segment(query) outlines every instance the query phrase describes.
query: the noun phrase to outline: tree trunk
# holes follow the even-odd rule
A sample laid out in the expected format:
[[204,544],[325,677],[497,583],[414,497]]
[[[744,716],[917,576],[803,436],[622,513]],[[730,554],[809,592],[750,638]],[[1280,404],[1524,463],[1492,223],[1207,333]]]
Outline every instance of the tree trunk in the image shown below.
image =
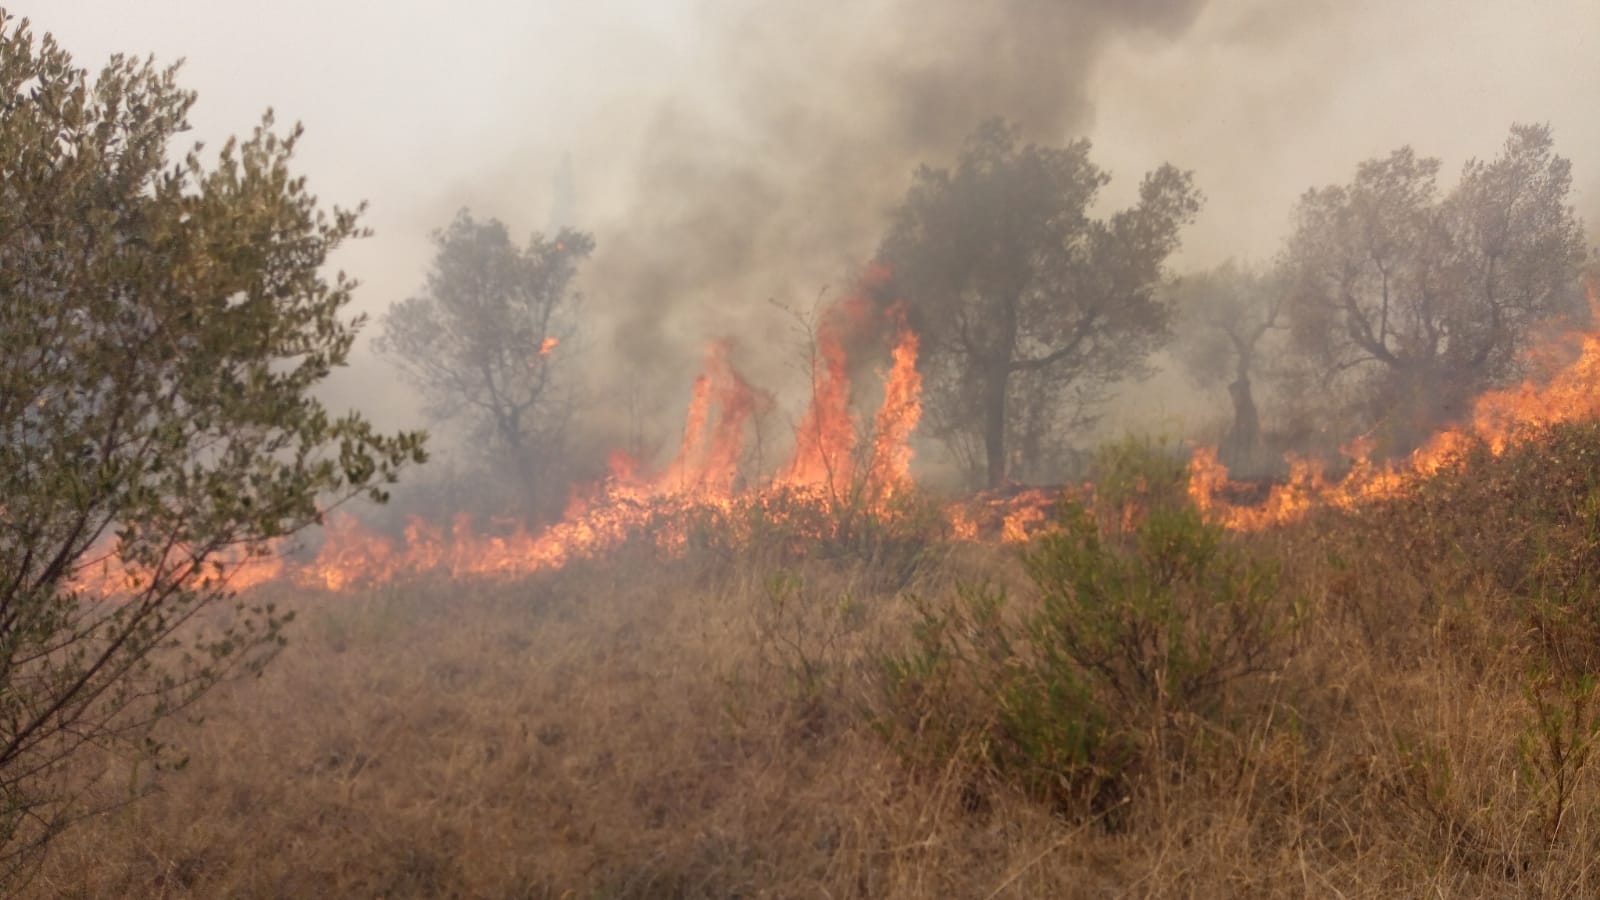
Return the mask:
[[1462,420],[1470,414],[1473,398],[1481,382],[1480,374],[1473,370],[1454,366],[1435,360],[1424,360],[1395,370],[1391,378],[1399,385],[1387,414],[1391,421],[1392,447],[1382,448],[1396,455],[1409,453],[1426,442],[1433,433],[1447,423]]
[[991,365],[984,387],[984,439],[987,467],[987,486],[992,489],[1002,487],[1007,479],[1006,429],[1007,417],[1007,388],[1009,377],[1008,361]]
[[1232,459],[1226,460],[1231,469],[1244,465],[1248,465],[1253,461],[1260,437],[1260,423],[1248,375],[1242,374],[1228,388],[1234,407],[1235,417],[1229,441]]
[[985,360],[984,403],[983,418],[988,487],[994,489],[1005,485],[1008,476],[1006,437],[1008,418],[1007,400],[1009,380],[1012,373],[1019,329],[1019,308],[1025,283],[1020,281],[1003,292],[997,313],[997,331]]

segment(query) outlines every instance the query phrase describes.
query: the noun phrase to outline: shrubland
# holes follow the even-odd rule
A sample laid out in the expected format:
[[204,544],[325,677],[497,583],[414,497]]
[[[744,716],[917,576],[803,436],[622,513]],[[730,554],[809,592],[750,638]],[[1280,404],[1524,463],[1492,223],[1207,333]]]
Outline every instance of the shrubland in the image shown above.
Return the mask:
[[[1591,260],[1547,126],[1515,126],[1500,158],[1470,163],[1449,195],[1437,190],[1438,162],[1405,149],[1358,166],[1354,182],[1307,192],[1274,272],[1226,266],[1169,296],[1168,260],[1201,202],[1190,173],[1163,165],[1143,180],[1137,204],[1099,221],[1086,216],[1107,179],[1082,141],[1042,148],[1000,120],[977,128],[953,169],[921,167],[857,295],[802,324],[813,405],[795,428],[796,457],[760,492],[735,492],[761,464],[761,423],[775,408],[714,343],[696,387],[678,460],[655,474],[613,463],[597,506],[540,535],[452,535],[531,575],[447,580],[439,528],[418,530],[427,565],[391,565],[363,591],[317,592],[266,561],[335,506],[383,488],[423,456],[423,433],[387,434],[318,400],[318,386],[349,358],[361,321],[342,317],[356,283],[323,264],[361,229],[358,210],[322,206],[289,167],[301,130],[262,125],[212,156],[175,147],[194,101],[169,68],[116,56],[95,76],[0,9],[0,336],[0,748],[0,893],[68,897],[930,897],[1339,895],[1594,896],[1600,619],[1593,592],[1600,528],[1600,425],[1557,425],[1500,452],[1474,445],[1403,493],[1256,530],[1230,530],[1189,497],[1191,475],[1169,450],[1133,440],[1102,451],[1087,486],[1060,492],[1050,529],[1031,529],[1039,494],[1008,490],[1065,462],[1117,379],[1144,375],[1182,308],[1203,384],[1231,376],[1230,461],[1260,466],[1269,445],[1306,449],[1359,433],[1360,463],[1405,451],[1532,369],[1534,341],[1552,320],[1582,320],[1577,274]],[[504,225],[463,212],[437,236],[439,254],[424,290],[390,310],[380,344],[445,418],[467,417],[478,471],[430,486],[443,505],[532,513],[536,522],[581,505],[562,482],[599,466],[566,462],[580,397],[576,270],[594,245],[578,231],[513,244]],[[992,492],[971,501],[1028,543],[1009,546],[910,485],[908,438],[920,421],[926,380],[929,436]],[[862,440],[845,348],[897,331],[871,441]],[[1278,434],[1262,431],[1252,385],[1259,375],[1296,400]],[[374,540],[364,559],[390,563],[395,543]]]
[[520,582],[418,581],[343,596],[261,588],[298,614],[296,638],[261,677],[230,683],[196,707],[205,727],[174,721],[163,737],[189,754],[184,770],[127,773],[155,794],[64,833],[28,888],[31,896],[729,897],[734,896],[932,897],[1345,895],[1588,896],[1596,891],[1597,794],[1593,768],[1600,613],[1591,588],[1600,531],[1600,424],[1556,426],[1497,456],[1474,448],[1408,495],[1255,533],[1223,531],[1187,504],[1181,463],[1135,442],[1101,453],[1095,490],[1060,504],[1058,527],[1024,548],[911,537],[843,544],[808,557],[775,517],[734,552],[708,520],[701,538],[668,560],[643,543]]

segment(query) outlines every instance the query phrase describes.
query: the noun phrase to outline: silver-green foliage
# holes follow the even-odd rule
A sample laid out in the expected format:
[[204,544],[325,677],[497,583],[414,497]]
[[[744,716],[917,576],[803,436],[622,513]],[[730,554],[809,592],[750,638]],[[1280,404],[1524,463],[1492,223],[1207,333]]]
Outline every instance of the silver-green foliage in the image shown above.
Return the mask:
[[[1133,440],[1103,450],[1096,463],[1095,501],[1064,500],[1056,528],[1024,551],[1022,560],[1033,590],[1021,599],[994,585],[966,586],[949,604],[919,604],[912,651],[885,660],[892,732],[918,756],[940,758],[963,744],[981,746],[983,762],[1067,810],[1107,812],[1120,804],[1133,783],[1195,733],[1230,731],[1243,720],[1233,708],[1250,683],[1284,666],[1301,613],[1281,590],[1277,566],[1246,552],[1220,525],[1207,521],[1186,496],[1184,463]],[[977,740],[961,734],[974,724],[951,711],[953,705],[979,710]]]
[[[199,145],[175,161],[167,155],[196,97],[176,86],[175,69],[117,56],[93,78],[52,40],[0,10],[0,615],[0,878],[80,809],[72,760],[85,748],[147,747],[151,725],[183,707],[230,671],[259,664],[280,644],[285,614],[239,602],[215,617],[196,614],[231,595],[221,562],[267,551],[266,543],[317,521],[319,506],[364,492],[378,499],[401,465],[423,459],[421,433],[382,435],[356,413],[334,416],[310,391],[346,358],[360,322],[339,317],[355,282],[321,274],[330,251],[361,232],[355,210],[323,210],[288,166],[300,130],[276,134],[270,113],[247,140],[227,142],[211,167],[202,164]],[[81,589],[81,573],[109,554],[131,575],[112,595]]]

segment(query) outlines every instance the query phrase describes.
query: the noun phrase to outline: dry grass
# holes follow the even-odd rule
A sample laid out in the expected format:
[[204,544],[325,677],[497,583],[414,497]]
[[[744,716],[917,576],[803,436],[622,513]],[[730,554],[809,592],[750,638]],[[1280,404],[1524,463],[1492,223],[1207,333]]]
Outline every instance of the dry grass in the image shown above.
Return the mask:
[[[908,765],[873,728],[881,693],[878,654],[905,641],[910,607],[863,572],[838,563],[799,565],[785,594],[762,563],[610,561],[509,585],[410,584],[357,596],[300,596],[293,644],[261,679],[229,685],[206,700],[204,725],[174,730],[194,761],[186,770],[158,775],[153,796],[65,834],[28,888],[28,897],[481,897],[485,898],[1291,896],[1583,897],[1600,895],[1600,797],[1590,765],[1578,766],[1564,819],[1553,825],[1551,797],[1529,764],[1539,751],[1529,687],[1537,651],[1516,577],[1519,529],[1563,528],[1561,491],[1589,490],[1557,479],[1538,510],[1516,470],[1502,467],[1449,503],[1416,502],[1245,539],[1284,564],[1284,595],[1308,612],[1286,667],[1247,689],[1266,716],[1202,730],[1133,785],[1125,802],[1100,815],[1065,819],[959,751],[938,767]],[[907,591],[927,598],[950,594],[954,580],[986,572],[1027,590],[1007,550],[964,546],[924,569]],[[1581,553],[1582,534],[1560,553]]]

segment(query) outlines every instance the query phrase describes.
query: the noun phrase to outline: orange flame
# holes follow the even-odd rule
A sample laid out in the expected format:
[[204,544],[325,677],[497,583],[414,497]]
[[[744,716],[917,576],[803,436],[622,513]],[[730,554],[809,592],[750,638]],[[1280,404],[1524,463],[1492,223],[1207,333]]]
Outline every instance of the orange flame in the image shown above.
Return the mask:
[[796,447],[790,464],[778,480],[790,486],[814,485],[830,491],[843,488],[851,479],[851,456],[858,428],[849,407],[850,389],[844,340],[863,316],[866,300],[858,293],[832,307],[825,313],[816,333],[811,363],[811,396],[809,405],[796,431]]
[[893,364],[885,380],[885,395],[874,421],[872,450],[869,462],[869,482],[885,500],[892,496],[896,488],[911,482],[910,465],[912,454],[909,439],[921,416],[921,376],[916,367],[919,339],[915,333],[904,327],[892,352]]
[[[858,438],[851,410],[845,339],[863,329],[871,311],[859,294],[826,312],[818,336],[819,361],[810,405],[797,435],[794,456],[765,490],[741,499],[736,496],[750,420],[773,402],[769,394],[751,385],[731,364],[732,341],[713,341],[693,386],[678,454],[653,474],[620,450],[611,456],[609,478],[586,492],[575,493],[563,520],[537,532],[509,522],[509,533],[481,534],[467,516],[458,516],[447,529],[417,518],[410,521],[401,540],[373,532],[348,515],[330,515],[319,550],[309,562],[293,563],[282,554],[225,563],[236,590],[276,578],[335,591],[433,571],[451,576],[514,575],[562,566],[572,559],[591,557],[640,535],[669,553],[686,543],[685,523],[696,509],[732,510],[736,500],[768,507],[782,493],[798,491],[818,503],[829,503],[851,469]],[[916,371],[917,340],[896,314],[897,333],[882,404],[876,415],[867,474],[875,488],[869,499],[880,503],[909,480],[910,438],[920,415],[920,377]],[[79,571],[74,584],[106,595],[126,590],[128,575],[113,558],[97,567]],[[545,338],[541,354],[556,346],[556,338]]]
[[[873,325],[871,307],[859,293],[828,310],[819,325],[809,407],[799,421],[793,455],[764,488],[740,494],[739,485],[761,473],[748,471],[745,451],[751,420],[774,402],[769,394],[751,385],[731,363],[733,344],[726,340],[712,342],[693,386],[681,442],[674,459],[653,471],[621,451],[612,455],[609,477],[572,499],[564,519],[539,531],[519,523],[498,523],[490,534],[462,515],[446,526],[413,518],[399,538],[375,533],[348,515],[330,515],[320,547],[309,561],[293,561],[285,551],[266,556],[229,556],[221,559],[219,578],[235,591],[276,580],[337,591],[427,573],[460,577],[517,575],[558,567],[641,538],[667,554],[687,544],[687,524],[698,510],[729,511],[745,505],[784,515],[783,497],[797,495],[824,508],[841,501],[864,502],[881,515],[893,514],[886,503],[911,485],[911,437],[921,416],[921,376],[916,367],[919,342],[896,309],[889,312],[893,341],[882,401],[871,420],[870,441],[863,439],[852,411],[846,343]],[[1232,528],[1255,529],[1290,520],[1316,505],[1348,506],[1404,491],[1460,453],[1475,435],[1497,453],[1528,428],[1600,414],[1600,333],[1582,334],[1577,359],[1543,384],[1489,392],[1477,400],[1469,423],[1441,432],[1402,463],[1375,464],[1370,441],[1356,441],[1344,450],[1352,464],[1342,479],[1330,480],[1318,460],[1290,459],[1290,476],[1259,504],[1234,503],[1228,497],[1238,491],[1211,447],[1196,450],[1190,468],[1189,492],[1198,505]],[[1047,527],[1061,490],[1029,487],[952,504],[945,509],[949,532],[955,539],[1025,541]],[[106,596],[134,589],[150,574],[126,567],[112,553],[75,573],[72,586]],[[1600,299],[1592,286],[1590,296],[1600,321]],[[183,554],[175,551],[173,566],[182,572]],[[555,346],[555,338],[546,338],[541,354]]]
[[[725,339],[713,342],[708,349],[702,373],[695,379],[679,454],[658,477],[636,485],[647,496],[693,491],[707,498],[725,498],[731,495],[743,453],[746,425],[757,410],[771,404],[771,395],[752,386],[729,362],[732,341]],[[636,479],[631,477],[619,479],[623,484]]]
[[[1475,400],[1470,420],[1438,432],[1403,461],[1376,464],[1370,458],[1371,440],[1359,439],[1341,451],[1352,463],[1347,473],[1337,482],[1328,481],[1319,462],[1290,458],[1291,472],[1287,482],[1273,487],[1264,503],[1255,506],[1230,504],[1224,496],[1233,487],[1213,448],[1197,448],[1191,463],[1189,491],[1196,504],[1233,528],[1258,529],[1298,518],[1317,505],[1348,508],[1373,499],[1399,495],[1459,457],[1477,439],[1497,455],[1520,438],[1541,427],[1600,415],[1600,331],[1562,335],[1556,342],[1578,341],[1576,358],[1539,385],[1527,380],[1516,387],[1485,392]],[[1600,322],[1600,284],[1592,280],[1587,286],[1592,321]],[[1537,357],[1556,357],[1552,347],[1536,347],[1531,354]]]

